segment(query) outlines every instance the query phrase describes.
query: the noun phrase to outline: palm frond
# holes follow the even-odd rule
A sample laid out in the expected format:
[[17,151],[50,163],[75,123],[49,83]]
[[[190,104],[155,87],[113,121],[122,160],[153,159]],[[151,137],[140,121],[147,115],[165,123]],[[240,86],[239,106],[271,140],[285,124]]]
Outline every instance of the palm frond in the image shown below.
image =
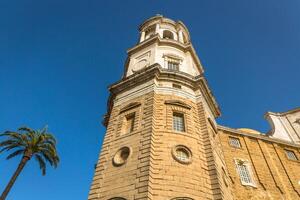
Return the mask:
[[40,154],[43,156],[46,161],[50,163],[50,165],[54,167],[55,168],[56,168],[59,162],[59,158],[55,152],[43,151],[42,150]]
[[18,149],[20,150],[17,150],[6,157],[7,161],[8,160],[16,156],[24,153],[24,150],[22,149]]
[[15,134],[19,134],[19,133],[12,131],[5,131],[5,132],[0,134],[0,136],[8,136],[13,133]]
[[23,154],[30,157],[34,156],[36,160],[37,160],[42,171],[42,174],[45,175],[46,171],[46,163],[48,163],[55,168],[57,167],[60,159],[57,153],[56,144],[57,142],[54,136],[48,132],[48,127],[46,126],[41,130],[34,130],[27,127],[23,127],[19,128],[17,132],[7,131],[1,134],[0,135],[6,137],[4,141],[0,142],[0,153],[6,151],[15,150],[7,156],[7,159],[10,159],[16,156]]
[[28,132],[29,133],[34,131],[34,130],[28,127],[21,127],[17,129],[20,131]]
[[45,125],[41,131],[39,132],[42,134],[44,134],[48,132],[48,125]]
[[14,145],[10,145],[1,149],[0,152],[1,153],[5,151],[7,151],[11,150],[15,148],[23,148],[24,150],[24,146],[22,146],[18,144],[12,144]]
[[10,145],[16,143],[16,141],[14,140],[8,139],[10,140],[6,140],[2,142],[0,142],[0,147]]
[[36,154],[35,157],[36,160],[38,161],[40,169],[42,170],[42,175],[45,175],[46,173],[46,164],[43,158],[38,154]]
[[1,136],[6,136],[10,138],[11,140],[20,141],[18,142],[23,142],[22,134],[10,131],[6,131],[5,133],[1,134]]

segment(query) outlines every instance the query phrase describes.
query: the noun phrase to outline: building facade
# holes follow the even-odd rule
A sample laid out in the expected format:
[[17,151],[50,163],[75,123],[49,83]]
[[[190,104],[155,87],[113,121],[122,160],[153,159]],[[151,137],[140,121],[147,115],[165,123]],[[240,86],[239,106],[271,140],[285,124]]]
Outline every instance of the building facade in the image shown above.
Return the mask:
[[[215,120],[220,114],[220,110],[204,76],[204,71],[200,61],[191,43],[189,31],[181,21],[176,22],[160,15],[147,19],[139,28],[140,36],[138,44],[128,50],[128,57],[125,64],[124,75],[121,80],[110,86],[110,96],[108,102],[108,108],[103,123],[107,129],[89,195],[88,200],[179,200],[224,199],[228,200],[235,199],[287,199],[291,200],[300,199],[299,129],[300,122],[299,109],[286,113],[268,113],[266,116],[274,128],[266,135],[250,129],[234,129],[218,125]],[[290,122],[289,128],[283,128]]]

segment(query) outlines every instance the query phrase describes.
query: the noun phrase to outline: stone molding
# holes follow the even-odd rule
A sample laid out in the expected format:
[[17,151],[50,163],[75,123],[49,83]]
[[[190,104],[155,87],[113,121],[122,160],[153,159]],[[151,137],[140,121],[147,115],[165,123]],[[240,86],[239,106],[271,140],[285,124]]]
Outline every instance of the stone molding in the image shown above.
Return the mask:
[[238,130],[236,129],[231,128],[220,125],[217,125],[218,129],[222,131],[226,131],[232,133],[233,133],[244,136],[252,138],[260,139],[266,141],[268,141],[274,143],[281,144],[298,148],[300,148],[300,145],[283,140],[272,138],[271,138],[266,135],[249,134]]
[[163,79],[169,80],[173,76],[176,80],[184,82],[188,86],[195,90],[198,88],[200,89],[210,108],[214,116],[215,117],[219,117],[221,113],[218,105],[211,91],[208,86],[206,79],[202,76],[197,76],[195,77],[186,73],[182,72],[176,72],[164,69],[157,63],[145,68],[144,68],[133,74],[127,77],[125,77],[121,80],[110,86],[109,89],[111,93],[108,100],[108,107],[107,114],[104,115],[103,123],[106,127],[109,117],[109,114],[113,104],[113,100],[117,94],[123,92],[154,78],[162,80]]
[[150,38],[149,38],[142,42],[127,50],[128,57],[125,63],[124,76],[126,75],[126,72],[128,68],[129,60],[130,55],[141,50],[142,49],[155,43],[156,43],[159,45],[165,45],[174,47],[184,51],[184,52],[189,51],[194,59],[200,74],[204,74],[204,70],[200,60],[196,53],[196,52],[192,44],[191,43],[185,44],[179,42],[175,40],[162,39],[158,34],[155,34],[155,35]]
[[182,107],[187,109],[191,109],[191,106],[181,101],[177,100],[167,100],[166,99],[165,104],[168,104]]
[[135,102],[131,103],[127,105],[122,108],[121,107],[120,113],[122,113],[126,111],[137,107],[141,105],[141,103],[139,102]]

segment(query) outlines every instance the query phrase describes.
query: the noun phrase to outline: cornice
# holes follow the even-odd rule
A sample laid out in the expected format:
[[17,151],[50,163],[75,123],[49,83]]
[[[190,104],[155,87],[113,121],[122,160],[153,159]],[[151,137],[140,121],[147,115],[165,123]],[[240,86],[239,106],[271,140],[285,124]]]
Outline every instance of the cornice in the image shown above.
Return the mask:
[[149,24],[154,21],[158,21],[162,19],[164,17],[162,15],[158,14],[155,16],[151,17],[146,20],[140,25],[138,29],[140,30],[138,31],[142,31],[144,27],[148,25]]
[[131,103],[127,105],[120,109],[120,113],[126,112],[126,111],[140,106],[142,104],[139,102],[135,102]]
[[[127,50],[128,57],[127,60],[129,60],[128,58],[133,54],[139,51],[144,48],[156,43],[159,45],[165,45],[174,47],[179,49],[185,52],[189,51],[194,59],[200,74],[204,74],[204,70],[200,60],[196,53],[195,49],[194,48],[191,43],[185,44],[179,42],[175,40],[165,39],[162,38],[158,35],[160,34],[155,34],[155,35],[142,42],[131,48]],[[129,62],[126,62],[125,65],[124,76],[127,71]]]
[[153,78],[159,71],[160,65],[156,63],[150,66],[144,68],[127,77],[125,77],[124,78],[108,87],[111,93],[116,94],[129,89],[141,83],[143,83]]
[[285,112],[270,112],[270,111],[264,114],[266,115],[263,116],[267,117],[269,115],[281,116],[285,116],[289,114],[295,113],[296,112],[300,112],[300,107],[296,107],[298,108],[295,108]]
[[218,103],[217,103],[215,98],[213,94],[208,85],[207,81],[204,76],[201,76],[199,77],[200,87],[204,88],[200,91],[204,91],[205,92],[205,96],[204,97],[206,98],[206,102],[207,101],[210,108],[214,108],[214,113],[215,117],[217,117],[221,116],[221,113]]
[[271,138],[266,135],[262,135],[246,133],[233,128],[227,127],[221,125],[217,125],[217,128],[222,131],[225,131],[239,135],[245,136],[248,137],[262,140],[274,143],[281,144],[298,148],[300,148],[300,145],[283,140],[278,139],[274,138]]
[[181,101],[177,100],[166,100],[165,103],[166,104],[178,106],[185,108],[190,110],[191,108],[191,106]]
[[167,23],[172,25],[178,29],[178,28],[182,27],[186,32],[189,39],[190,39],[190,34],[187,27],[185,25],[182,21],[175,21],[169,18],[164,17],[163,15],[157,14],[157,15],[150,18],[146,20],[140,25],[138,29],[139,31],[143,31],[144,29],[150,25],[155,24],[155,22],[158,22],[159,24],[163,23]]
[[164,80],[162,79],[169,80],[174,80],[181,81],[191,88],[195,89],[199,88],[202,92],[202,93],[214,115],[216,117],[220,116],[220,110],[218,105],[208,86],[206,81],[203,76],[199,76],[195,77],[189,74],[183,72],[173,71],[163,69],[160,65],[156,63],[156,64],[150,66],[142,69],[131,75],[127,77],[125,77],[121,80],[113,84],[109,87],[110,95],[108,102],[108,109],[103,122],[104,125],[107,125],[108,120],[113,104],[113,100],[117,94],[130,89],[138,85],[146,82],[151,79]]

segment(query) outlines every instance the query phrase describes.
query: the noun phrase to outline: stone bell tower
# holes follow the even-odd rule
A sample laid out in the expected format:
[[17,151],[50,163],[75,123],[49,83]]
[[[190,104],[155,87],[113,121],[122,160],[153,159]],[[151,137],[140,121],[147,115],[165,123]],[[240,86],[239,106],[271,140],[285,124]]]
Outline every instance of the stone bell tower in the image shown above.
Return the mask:
[[220,113],[218,106],[203,75],[204,71],[200,61],[192,45],[189,32],[185,25],[181,21],[176,22],[160,15],[158,15],[145,21],[139,26],[140,35],[139,42],[127,51],[128,57],[125,66],[123,78],[109,87],[110,95],[108,102],[108,109],[103,122],[107,129],[99,159],[96,168],[95,173],[88,200],[167,200],[172,199],[189,200],[212,199],[232,199],[230,181],[228,181],[227,170],[225,165],[217,131],[215,119]]

